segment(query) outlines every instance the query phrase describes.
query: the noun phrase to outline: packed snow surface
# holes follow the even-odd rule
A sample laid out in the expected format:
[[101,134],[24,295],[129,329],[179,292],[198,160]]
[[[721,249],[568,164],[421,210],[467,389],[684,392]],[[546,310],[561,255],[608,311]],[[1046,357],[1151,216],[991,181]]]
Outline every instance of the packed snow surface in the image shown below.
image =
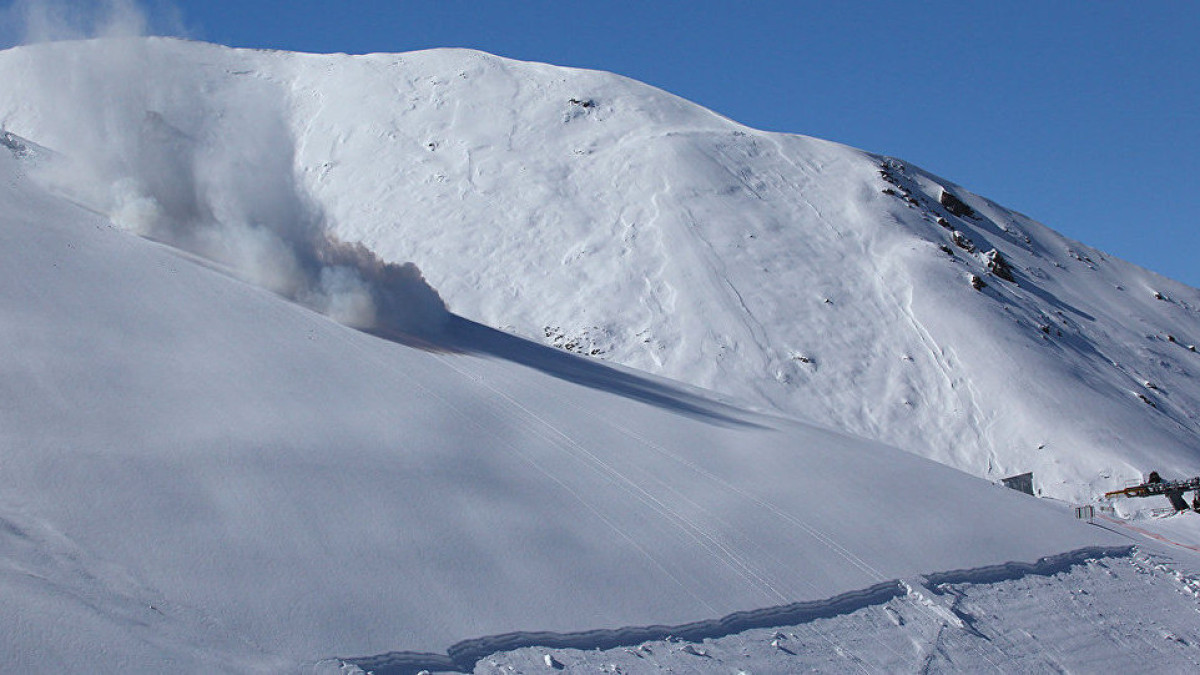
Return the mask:
[[[988,581],[991,569],[1086,575],[1130,554],[1132,531],[1077,522],[1063,505],[1022,495],[878,441],[883,440],[987,477],[1033,468],[1044,491],[1088,497],[1143,470],[1186,471],[1194,465],[1196,291],[1111,259],[906,164],[804,137],[755,132],[657,90],[612,75],[519,63],[459,50],[362,57],[296,55],[154,39],[51,44],[1,52],[0,245],[0,557],[4,664],[65,670],[292,670],[338,657],[383,663],[521,636],[635,635],[649,626],[703,626],[800,607],[845,617],[906,598],[947,623],[968,625],[934,583]],[[1156,592],[1185,583],[1158,569]],[[908,667],[902,657],[870,665]]]

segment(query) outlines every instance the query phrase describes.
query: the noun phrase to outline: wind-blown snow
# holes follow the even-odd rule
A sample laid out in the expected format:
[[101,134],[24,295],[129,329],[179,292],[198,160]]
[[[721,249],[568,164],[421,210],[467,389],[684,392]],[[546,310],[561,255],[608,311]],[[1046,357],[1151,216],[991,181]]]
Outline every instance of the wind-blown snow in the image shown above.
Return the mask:
[[33,88],[22,104],[37,112],[43,124],[66,134],[50,138],[62,152],[44,151],[34,173],[53,190],[106,215],[119,227],[194,253],[222,265],[237,276],[355,327],[387,331],[414,330],[435,325],[445,305],[412,265],[389,265],[360,245],[339,242],[326,225],[322,210],[295,181],[294,140],[284,121],[285,103],[275,85],[239,79],[222,86],[203,77],[180,76],[187,64],[169,56],[158,70],[142,67],[154,55],[143,39],[116,39],[89,43],[103,50],[103,58],[91,62],[98,72],[78,72],[94,56],[87,51],[58,50],[53,45],[29,48],[35,57],[22,64],[28,79],[58,84]]
[[[3,53],[0,116],[9,130],[70,155],[85,181],[102,194],[78,196],[134,229],[227,262],[255,281],[357,325],[370,325],[370,280],[357,265],[323,261],[324,238],[360,243],[384,261],[414,264],[452,309],[465,317],[584,354],[720,391],[750,405],[801,416],[904,448],[990,479],[1031,470],[1041,491],[1084,500],[1154,470],[1189,475],[1200,470],[1195,439],[1200,426],[1200,354],[1200,293],[1070,240],[909,164],[810,138],[751,130],[663,92],[610,74],[515,62],[464,49],[355,57],[241,51],[166,39],[39,45]],[[961,217],[938,203],[945,189],[975,212]],[[1012,282],[987,271],[992,250],[1011,268]],[[980,292],[968,283],[972,274],[987,284]]]

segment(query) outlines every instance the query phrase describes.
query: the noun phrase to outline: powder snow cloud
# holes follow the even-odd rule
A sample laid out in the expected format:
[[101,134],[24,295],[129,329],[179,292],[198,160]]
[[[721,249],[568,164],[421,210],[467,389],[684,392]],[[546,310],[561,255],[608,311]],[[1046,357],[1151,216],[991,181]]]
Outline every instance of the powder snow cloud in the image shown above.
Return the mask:
[[131,1],[115,0],[82,15],[61,2],[21,2],[8,11],[21,13],[27,43],[91,37],[83,48],[61,49],[52,44],[34,45],[42,54],[29,65],[43,84],[25,104],[39,117],[34,141],[55,149],[60,155],[42,165],[38,176],[56,191],[108,216],[117,226],[214,261],[233,274],[356,328],[390,332],[429,331],[445,314],[444,302],[424,281],[415,266],[388,264],[362,246],[341,242],[329,234],[325,214],[296,182],[295,145],[288,122],[288,93],[282,85],[248,72],[222,82],[186,75],[155,62],[148,42],[141,38],[150,24],[147,14]]

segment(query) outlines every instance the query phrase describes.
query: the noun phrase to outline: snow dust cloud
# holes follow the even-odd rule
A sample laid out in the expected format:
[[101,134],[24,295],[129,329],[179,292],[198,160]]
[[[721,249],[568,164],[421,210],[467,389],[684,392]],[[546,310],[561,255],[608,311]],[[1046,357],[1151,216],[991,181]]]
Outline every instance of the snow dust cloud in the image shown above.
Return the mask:
[[156,1],[150,9],[132,0],[14,0],[1,12],[6,32],[3,36],[5,43],[31,44],[54,41],[96,38],[125,38],[149,35],[186,35],[182,14],[178,7],[164,1]]
[[7,128],[57,152],[53,159],[42,163],[38,175],[51,189],[109,217],[114,224],[134,233],[184,250],[216,263],[234,275],[357,328],[387,332],[424,332],[434,329],[447,312],[441,298],[424,281],[415,265],[386,264],[363,246],[339,242],[331,236],[322,210],[298,183],[287,87],[249,70],[213,77],[170,64],[172,50],[155,49],[155,41],[141,38],[151,23],[137,5],[124,0],[114,0],[86,19],[67,20],[71,15],[62,3],[24,3],[27,39],[79,38],[84,29],[97,36],[80,49],[56,49],[53,43],[38,43],[33,48],[45,52],[29,62],[34,86],[26,103],[36,130]]

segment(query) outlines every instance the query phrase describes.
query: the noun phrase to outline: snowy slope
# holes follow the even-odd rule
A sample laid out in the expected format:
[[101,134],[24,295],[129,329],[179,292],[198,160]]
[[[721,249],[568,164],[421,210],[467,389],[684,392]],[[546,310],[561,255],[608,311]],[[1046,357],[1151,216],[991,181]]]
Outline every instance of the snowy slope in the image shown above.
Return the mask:
[[0,512],[0,593],[5,599],[0,655],[6,669],[102,671],[290,671],[334,657],[405,651],[441,653],[457,641],[519,631],[573,632],[701,621],[798,602],[833,603],[851,593],[868,598],[919,574],[977,568],[1075,551],[1125,551],[1127,539],[1074,521],[1061,506],[1027,497],[898,450],[793,421],[739,411],[676,385],[520,340],[449,314],[430,322],[423,351],[346,327],[278,294],[237,280],[239,273],[134,235],[40,186],[30,175],[47,156],[7,138],[18,152],[0,151]]
[[[473,320],[577,352],[721,392],[748,405],[801,417],[895,445],[990,479],[1030,470],[1044,493],[1082,501],[1155,469],[1171,475],[1200,472],[1197,437],[1200,426],[1200,292],[1093,250],[911,165],[816,139],[751,130],[661,91],[611,74],[521,63],[461,49],[355,57],[243,51],[180,41],[151,39],[40,45],[0,53],[0,117],[8,130],[72,156],[89,179],[60,182],[95,186],[77,198],[137,231],[180,244],[168,223],[186,220],[304,223],[365,246],[391,263],[413,262],[454,312]],[[994,249],[1011,268],[1012,282],[989,273],[986,254]],[[938,203],[944,189],[971,207],[962,217]],[[987,284],[977,292],[968,281],[974,274]]]

